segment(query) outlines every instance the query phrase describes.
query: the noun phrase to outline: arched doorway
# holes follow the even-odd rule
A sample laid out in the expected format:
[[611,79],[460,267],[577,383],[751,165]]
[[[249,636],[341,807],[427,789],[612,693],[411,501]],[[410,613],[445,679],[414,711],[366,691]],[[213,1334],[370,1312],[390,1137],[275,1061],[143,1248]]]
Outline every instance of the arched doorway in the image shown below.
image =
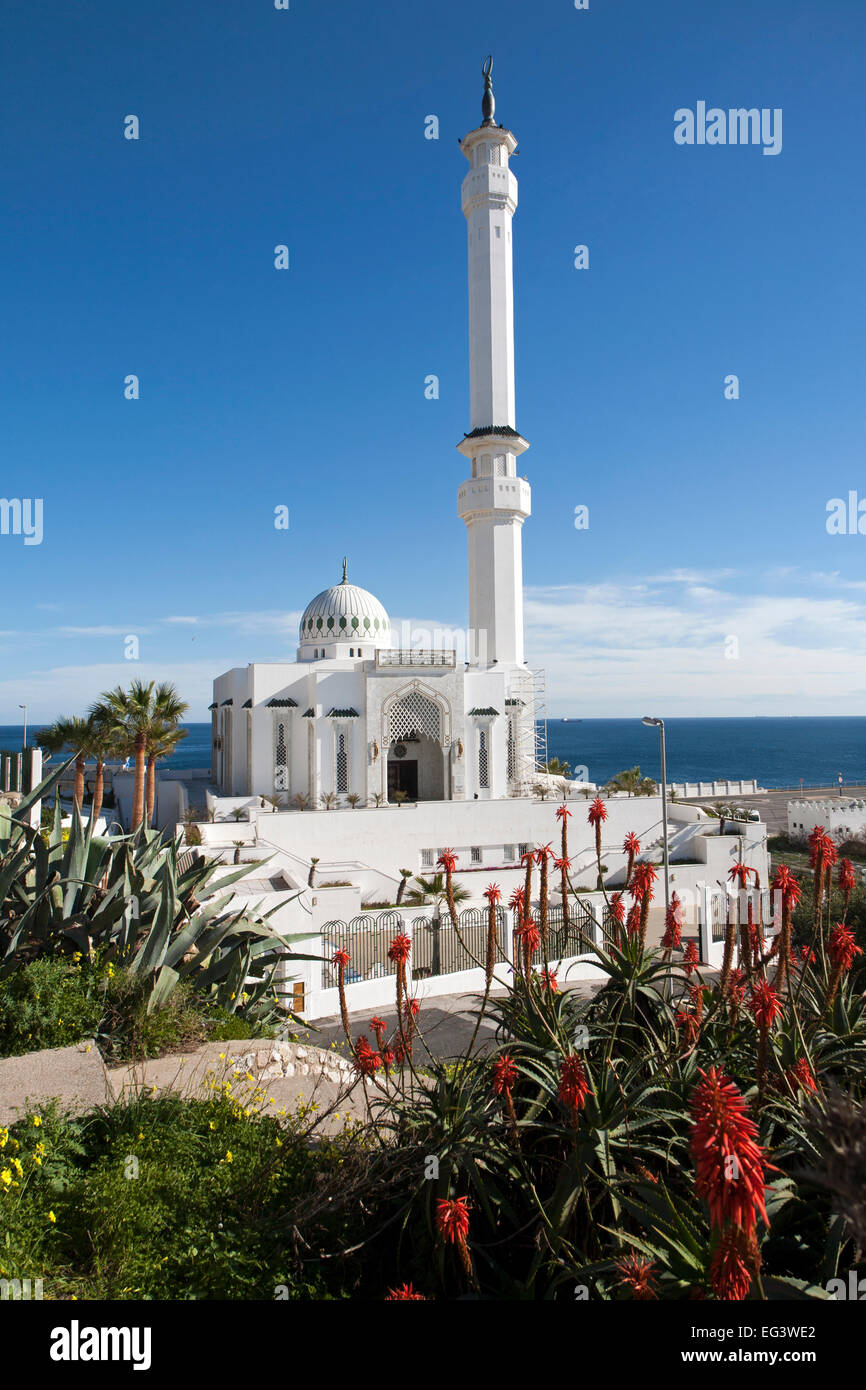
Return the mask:
[[447,770],[448,749],[450,745],[450,714],[440,701],[423,692],[416,684],[406,692],[399,692],[383,708],[383,743],[386,753],[384,771],[385,783],[383,790],[389,802],[450,799]]

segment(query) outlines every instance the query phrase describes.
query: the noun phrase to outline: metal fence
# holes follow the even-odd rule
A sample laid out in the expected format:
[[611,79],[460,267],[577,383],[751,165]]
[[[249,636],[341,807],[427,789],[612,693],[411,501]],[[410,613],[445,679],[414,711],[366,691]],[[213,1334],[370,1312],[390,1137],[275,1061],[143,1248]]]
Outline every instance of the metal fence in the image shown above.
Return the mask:
[[322,928],[323,952],[328,961],[323,967],[322,988],[336,988],[338,980],[337,968],[330,962],[337,949],[344,948],[349,952],[350,962],[345,972],[346,984],[382,978],[396,973],[396,965],[388,959],[389,946],[396,935],[404,931],[404,922],[397,911],[387,911],[378,914],[368,913],[355,917],[348,923],[335,920],[325,923]]
[[[593,915],[582,903],[570,900],[568,904],[567,914],[564,906],[551,906],[548,911],[549,929],[548,960],[564,959],[591,953],[591,944],[595,938],[596,921]],[[535,959],[539,958],[538,952]]]
[[[476,908],[463,910],[458,916],[459,933],[455,931],[449,915],[445,913],[439,918],[417,918],[414,923],[412,962],[412,976],[417,979],[442,975],[482,967],[486,964],[488,928],[488,908]],[[508,931],[507,914],[503,908],[497,908],[497,922],[495,960],[498,964],[507,959]]]

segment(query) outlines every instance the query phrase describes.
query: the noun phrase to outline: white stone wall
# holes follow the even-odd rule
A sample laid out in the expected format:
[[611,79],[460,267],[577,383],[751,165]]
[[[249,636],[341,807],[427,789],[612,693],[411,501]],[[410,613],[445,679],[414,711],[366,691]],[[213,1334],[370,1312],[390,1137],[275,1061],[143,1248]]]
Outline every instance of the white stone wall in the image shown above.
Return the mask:
[[788,834],[795,838],[806,836],[818,826],[823,826],[838,842],[866,835],[866,800],[841,797],[837,799],[815,800],[789,800],[787,807]]

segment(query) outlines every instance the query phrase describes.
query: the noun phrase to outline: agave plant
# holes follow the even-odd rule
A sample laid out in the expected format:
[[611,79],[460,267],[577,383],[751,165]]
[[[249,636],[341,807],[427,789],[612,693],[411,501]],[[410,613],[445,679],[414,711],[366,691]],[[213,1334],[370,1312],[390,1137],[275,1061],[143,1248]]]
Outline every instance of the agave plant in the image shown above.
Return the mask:
[[219,862],[199,857],[181,870],[178,859],[181,842],[141,827],[137,835],[109,839],[94,835],[92,818],[85,830],[76,807],[67,841],[63,839],[59,800],[46,838],[28,823],[33,806],[52,791],[70,762],[59,767],[14,809],[0,806],[0,977],[8,975],[30,960],[46,954],[80,951],[121,967],[140,980],[149,994],[148,1011],[164,1003],[180,979],[188,979],[195,989],[232,1012],[253,1016],[274,1006],[276,970],[290,953],[297,959],[319,959],[288,952],[285,940],[273,933],[264,917],[248,906],[233,906],[232,885],[250,872],[250,864],[225,874]]

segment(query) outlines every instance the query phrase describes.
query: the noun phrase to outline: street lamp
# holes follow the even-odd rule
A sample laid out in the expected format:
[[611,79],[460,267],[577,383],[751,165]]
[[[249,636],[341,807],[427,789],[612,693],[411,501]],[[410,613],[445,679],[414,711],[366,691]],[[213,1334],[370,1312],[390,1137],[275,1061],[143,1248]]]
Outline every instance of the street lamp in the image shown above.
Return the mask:
[[666,766],[664,721],[659,718],[644,716],[641,721],[645,726],[658,727],[660,736],[661,781],[662,803],[663,847],[664,880],[665,888],[665,908],[666,918],[670,904],[669,879],[669,859],[666,790]]
[[19,704],[19,706],[24,712],[24,728],[22,749],[26,751],[27,741],[27,704]]

